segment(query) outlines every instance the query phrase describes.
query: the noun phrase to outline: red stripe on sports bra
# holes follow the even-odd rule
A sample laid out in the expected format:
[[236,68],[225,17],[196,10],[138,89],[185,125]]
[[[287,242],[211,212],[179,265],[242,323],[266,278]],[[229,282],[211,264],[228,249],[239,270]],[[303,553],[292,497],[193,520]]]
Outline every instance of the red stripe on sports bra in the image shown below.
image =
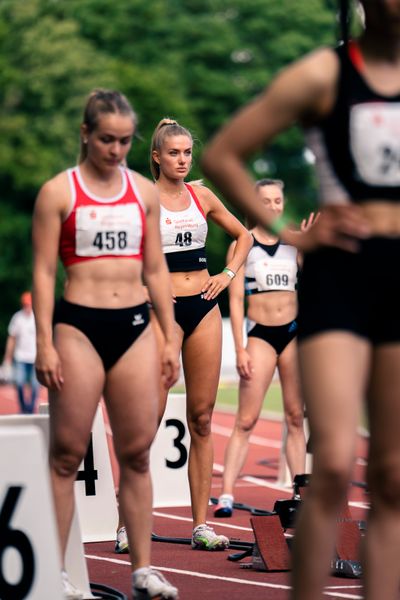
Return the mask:
[[193,188],[189,184],[185,183],[186,188],[188,189],[196,204],[199,210],[203,216],[205,220],[207,220],[206,216],[202,207],[199,200],[194,192]]
[[364,59],[361,53],[358,43],[351,39],[348,44],[348,51],[350,59],[356,69],[361,73],[364,71],[365,65]]

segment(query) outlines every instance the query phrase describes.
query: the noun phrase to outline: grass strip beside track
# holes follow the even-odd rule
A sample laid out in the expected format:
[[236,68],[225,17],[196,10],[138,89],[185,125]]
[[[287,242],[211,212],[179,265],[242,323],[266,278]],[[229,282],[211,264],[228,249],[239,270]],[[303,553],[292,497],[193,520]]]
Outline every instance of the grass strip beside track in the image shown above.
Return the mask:
[[[219,385],[217,396],[216,407],[218,409],[231,409],[232,411],[236,411],[238,400],[238,382],[225,382],[221,381]],[[282,415],[282,399],[281,388],[278,381],[272,383],[265,396],[263,406],[263,411],[275,413],[277,416]],[[178,385],[171,389],[171,393],[184,393],[185,389],[183,385]]]

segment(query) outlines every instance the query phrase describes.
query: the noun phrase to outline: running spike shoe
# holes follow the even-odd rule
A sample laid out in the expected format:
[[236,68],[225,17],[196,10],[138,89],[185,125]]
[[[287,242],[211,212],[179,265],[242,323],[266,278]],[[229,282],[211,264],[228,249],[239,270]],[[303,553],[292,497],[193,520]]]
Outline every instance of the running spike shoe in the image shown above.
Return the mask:
[[127,535],[125,527],[121,527],[118,531],[114,549],[115,553],[120,554],[128,554],[129,552],[129,547]]
[[133,600],[150,600],[154,598],[169,599],[174,600],[178,598],[178,589],[170,584],[161,573],[151,567],[138,574],[132,573],[132,594]]
[[192,539],[191,545],[193,549],[204,550],[225,550],[229,545],[229,540],[226,536],[222,535],[217,535],[212,528],[205,524],[201,524],[193,530]]
[[218,502],[214,510],[214,516],[218,518],[228,518],[232,516],[233,510],[233,496],[228,494],[224,494],[219,497]]

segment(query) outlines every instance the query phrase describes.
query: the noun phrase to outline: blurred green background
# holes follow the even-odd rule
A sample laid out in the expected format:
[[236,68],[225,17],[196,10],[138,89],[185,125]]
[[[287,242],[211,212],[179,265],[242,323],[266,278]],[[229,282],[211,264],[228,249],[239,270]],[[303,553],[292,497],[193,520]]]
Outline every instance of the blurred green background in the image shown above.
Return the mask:
[[[191,130],[196,140],[195,156],[199,155],[204,144],[229,115],[261,90],[278,70],[302,54],[319,45],[334,43],[338,31],[334,3],[322,0],[116,0],[0,0],[0,11],[0,346],[4,347],[7,323],[18,305],[20,292],[31,287],[31,216],[34,200],[41,185],[56,173],[74,164],[78,153],[80,120],[85,98],[94,87],[111,87],[123,91],[131,101],[139,117],[139,130],[129,157],[131,167],[149,176],[148,155],[151,132],[163,116],[174,117]],[[298,222],[315,206],[316,195],[312,167],[299,130],[295,128],[253,159],[249,166],[256,177],[275,176],[285,180],[289,215]],[[211,273],[223,268],[229,238],[220,229],[212,226],[207,249]],[[194,180],[202,175],[196,165],[191,176]],[[227,312],[226,295],[221,302],[223,314]]]
[[[238,403],[238,391],[239,383],[231,381],[220,381],[217,394],[216,407],[221,410],[226,410],[230,412],[236,412]],[[282,396],[281,386],[278,379],[274,379],[274,380],[269,387],[265,395],[262,410],[265,413],[273,413],[277,418],[281,418],[283,413]],[[171,389],[171,393],[185,393],[185,389],[184,385],[178,385]]]

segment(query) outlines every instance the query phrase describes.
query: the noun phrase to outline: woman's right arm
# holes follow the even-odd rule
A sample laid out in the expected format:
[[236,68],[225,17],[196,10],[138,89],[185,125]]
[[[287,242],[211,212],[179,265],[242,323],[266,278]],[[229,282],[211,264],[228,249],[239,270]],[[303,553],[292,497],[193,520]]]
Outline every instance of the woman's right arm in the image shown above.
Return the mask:
[[[244,269],[242,265],[238,270],[228,289],[229,297],[229,308],[231,325],[235,348],[236,358],[236,366],[239,376],[249,380],[251,376],[251,365],[250,358],[244,346],[243,332],[244,316]],[[233,242],[228,249],[227,258],[227,265],[232,259],[234,253],[236,242]]]
[[60,185],[61,175],[46,183],[39,192],[34,209],[32,227],[33,251],[33,307],[36,325],[37,346],[36,369],[39,381],[48,388],[55,389],[60,389],[63,382],[60,359],[53,343],[53,333],[52,324],[54,305],[55,282],[57,269],[58,253],[62,219],[62,209],[65,196],[65,192]]
[[202,158],[202,164],[205,174],[219,187],[225,197],[251,215],[261,224],[268,225],[268,215],[257,199],[253,181],[246,167],[246,162],[255,152],[268,145],[281,132],[312,114],[317,114],[321,108],[317,104],[329,88],[330,79],[334,78],[335,60],[332,50],[324,49],[315,52],[294,63],[283,70],[260,95],[237,112],[221,129],[207,147]]
[[293,232],[290,227],[279,224],[279,233],[273,225],[271,218],[258,201],[254,187],[254,181],[250,176],[246,167],[246,162],[256,151],[269,144],[277,135],[296,123],[311,123],[329,112],[334,101],[338,69],[338,62],[335,53],[329,49],[319,49],[283,69],[261,95],[245,106],[224,125],[207,147],[202,158],[202,165],[205,175],[218,186],[224,196],[251,216],[259,223],[278,234],[285,242],[305,251],[312,249],[321,244],[335,246],[350,250],[356,249],[357,245],[349,236],[364,237],[368,234],[368,229],[358,207],[352,205],[327,207],[314,227],[300,234]]

